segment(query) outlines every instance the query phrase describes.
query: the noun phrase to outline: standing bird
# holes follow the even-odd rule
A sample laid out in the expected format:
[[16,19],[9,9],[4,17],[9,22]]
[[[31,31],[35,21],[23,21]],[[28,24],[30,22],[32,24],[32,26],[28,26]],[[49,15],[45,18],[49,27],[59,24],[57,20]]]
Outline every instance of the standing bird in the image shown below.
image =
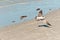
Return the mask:
[[38,11],[38,15],[34,18],[38,21],[45,21],[46,24],[50,26],[52,25],[47,21],[43,15],[42,10],[39,8],[35,9]]
[[28,17],[26,16],[21,16],[20,19],[23,20],[21,19]]

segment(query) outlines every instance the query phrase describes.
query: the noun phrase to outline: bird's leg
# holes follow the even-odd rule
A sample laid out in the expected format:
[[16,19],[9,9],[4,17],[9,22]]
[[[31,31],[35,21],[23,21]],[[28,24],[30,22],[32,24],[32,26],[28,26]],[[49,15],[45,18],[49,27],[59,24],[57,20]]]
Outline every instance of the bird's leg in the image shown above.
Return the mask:
[[46,24],[50,26],[52,25],[46,20]]

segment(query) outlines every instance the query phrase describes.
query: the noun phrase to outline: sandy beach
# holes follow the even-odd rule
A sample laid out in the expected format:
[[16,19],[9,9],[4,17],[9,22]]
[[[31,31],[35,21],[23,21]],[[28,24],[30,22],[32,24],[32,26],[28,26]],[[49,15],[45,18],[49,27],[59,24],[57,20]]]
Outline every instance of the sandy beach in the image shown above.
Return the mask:
[[0,40],[60,40],[60,9],[59,9],[52,11],[48,12],[47,16],[46,14],[46,19],[53,25],[49,27],[51,28],[45,27],[39,27],[37,26],[41,24],[41,22],[34,20],[30,20],[32,21],[25,22],[21,24],[19,24],[8,26],[4,28],[0,29]]

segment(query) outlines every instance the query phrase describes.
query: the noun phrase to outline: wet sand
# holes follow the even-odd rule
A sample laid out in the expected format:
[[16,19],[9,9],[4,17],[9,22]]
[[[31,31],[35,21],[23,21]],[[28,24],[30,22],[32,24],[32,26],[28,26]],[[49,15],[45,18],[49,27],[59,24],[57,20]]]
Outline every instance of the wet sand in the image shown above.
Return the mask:
[[21,24],[19,24],[8,26],[4,28],[0,29],[0,39],[3,40],[60,40],[60,9],[56,10],[48,12],[47,16],[46,14],[46,19],[48,19],[48,21],[53,25],[49,27],[39,27],[37,26],[41,24],[41,22],[34,20],[30,20],[32,21],[25,22]]

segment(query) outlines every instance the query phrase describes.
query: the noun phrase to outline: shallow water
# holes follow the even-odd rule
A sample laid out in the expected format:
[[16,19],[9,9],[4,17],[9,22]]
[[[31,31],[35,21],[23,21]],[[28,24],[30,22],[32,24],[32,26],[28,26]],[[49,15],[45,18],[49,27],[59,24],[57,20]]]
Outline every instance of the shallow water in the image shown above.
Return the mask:
[[[44,15],[48,14],[46,13],[49,12],[49,8],[50,9],[54,10],[60,8],[60,0],[43,0],[40,2],[33,1],[35,2],[29,2],[21,4],[19,4],[21,3],[17,4],[11,6],[5,7],[0,8],[0,27],[9,25],[17,23],[21,23],[25,21],[33,19],[37,14],[36,8],[41,8],[43,11]],[[20,16],[22,16],[23,15],[27,15],[28,17],[23,20],[20,20]],[[17,21],[14,23],[12,23],[12,21]],[[5,5],[4,4],[4,6],[5,6]]]

